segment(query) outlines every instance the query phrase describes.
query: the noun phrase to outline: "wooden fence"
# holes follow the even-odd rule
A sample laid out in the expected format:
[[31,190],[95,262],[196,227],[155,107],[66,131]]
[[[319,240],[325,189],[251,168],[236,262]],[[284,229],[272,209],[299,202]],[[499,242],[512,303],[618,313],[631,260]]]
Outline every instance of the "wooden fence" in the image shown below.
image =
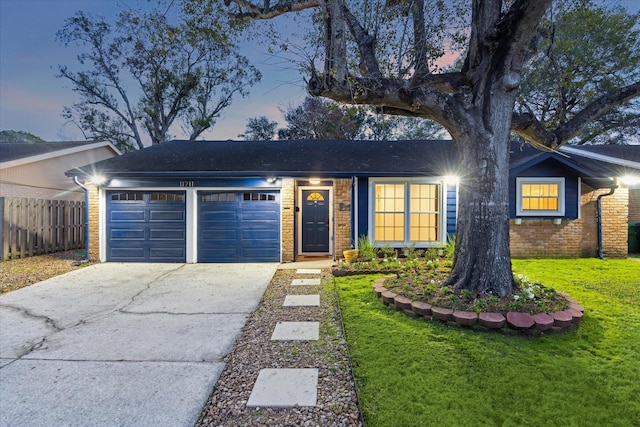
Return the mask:
[[0,197],[0,216],[3,220],[0,226],[0,234],[2,238],[2,250],[0,254],[0,259],[5,260],[78,249],[83,249],[85,245],[85,227],[86,221],[85,202],[58,200],[51,200],[5,197]]

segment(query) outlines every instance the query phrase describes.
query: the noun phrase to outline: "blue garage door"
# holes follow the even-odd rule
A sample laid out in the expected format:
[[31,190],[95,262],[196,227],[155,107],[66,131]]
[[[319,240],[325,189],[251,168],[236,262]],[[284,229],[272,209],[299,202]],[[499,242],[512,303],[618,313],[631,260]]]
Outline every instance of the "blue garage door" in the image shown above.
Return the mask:
[[198,262],[280,262],[280,212],[279,191],[248,192],[198,192]]
[[107,238],[107,261],[136,262],[186,262],[186,205],[184,192],[149,191],[108,191],[107,196],[106,208],[107,222],[106,226]]

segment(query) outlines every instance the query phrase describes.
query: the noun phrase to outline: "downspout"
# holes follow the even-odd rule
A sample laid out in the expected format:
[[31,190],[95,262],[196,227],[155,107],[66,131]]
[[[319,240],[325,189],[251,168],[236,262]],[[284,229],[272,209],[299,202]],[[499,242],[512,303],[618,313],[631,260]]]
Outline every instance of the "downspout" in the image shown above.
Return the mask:
[[614,179],[614,183],[609,189],[609,193],[602,194],[597,197],[597,227],[598,249],[598,257],[603,260],[607,260],[604,256],[603,250],[602,215],[602,198],[613,195],[618,187],[616,179]]
[[357,177],[353,176],[351,178],[352,182],[352,186],[351,190],[352,196],[351,207],[352,205],[351,212],[352,215],[351,220],[352,224],[351,237],[350,235],[351,241],[350,249],[357,249],[358,233],[358,218],[359,214],[358,195],[359,190],[358,185]]
[[89,189],[83,184],[79,182],[77,176],[74,176],[73,179],[74,183],[84,189],[85,193],[85,222],[86,220],[85,229],[85,259],[80,261],[80,263],[89,263]]

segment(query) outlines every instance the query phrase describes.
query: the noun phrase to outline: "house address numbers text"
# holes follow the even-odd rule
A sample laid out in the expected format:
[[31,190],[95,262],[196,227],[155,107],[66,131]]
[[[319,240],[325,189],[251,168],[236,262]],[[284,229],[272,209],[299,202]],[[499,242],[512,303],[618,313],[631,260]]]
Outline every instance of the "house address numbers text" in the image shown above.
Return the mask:
[[194,181],[179,181],[179,186],[182,187],[194,187]]

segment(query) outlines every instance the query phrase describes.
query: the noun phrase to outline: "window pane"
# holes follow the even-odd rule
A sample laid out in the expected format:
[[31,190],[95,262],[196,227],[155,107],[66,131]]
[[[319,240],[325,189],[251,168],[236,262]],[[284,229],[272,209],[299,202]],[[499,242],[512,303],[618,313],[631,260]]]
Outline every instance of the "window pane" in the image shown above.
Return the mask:
[[412,184],[410,194],[411,194],[410,231],[410,237],[411,241],[435,241],[439,240],[440,234],[440,195],[441,189],[439,184]]
[[405,203],[404,184],[375,184],[375,228],[374,230],[375,240],[384,241],[404,241],[404,215]]
[[522,184],[521,191],[522,196],[521,205],[523,211],[529,210],[536,211],[555,211],[559,210],[560,201],[559,200],[559,192],[560,194],[559,184],[555,183],[533,183],[529,184]]

